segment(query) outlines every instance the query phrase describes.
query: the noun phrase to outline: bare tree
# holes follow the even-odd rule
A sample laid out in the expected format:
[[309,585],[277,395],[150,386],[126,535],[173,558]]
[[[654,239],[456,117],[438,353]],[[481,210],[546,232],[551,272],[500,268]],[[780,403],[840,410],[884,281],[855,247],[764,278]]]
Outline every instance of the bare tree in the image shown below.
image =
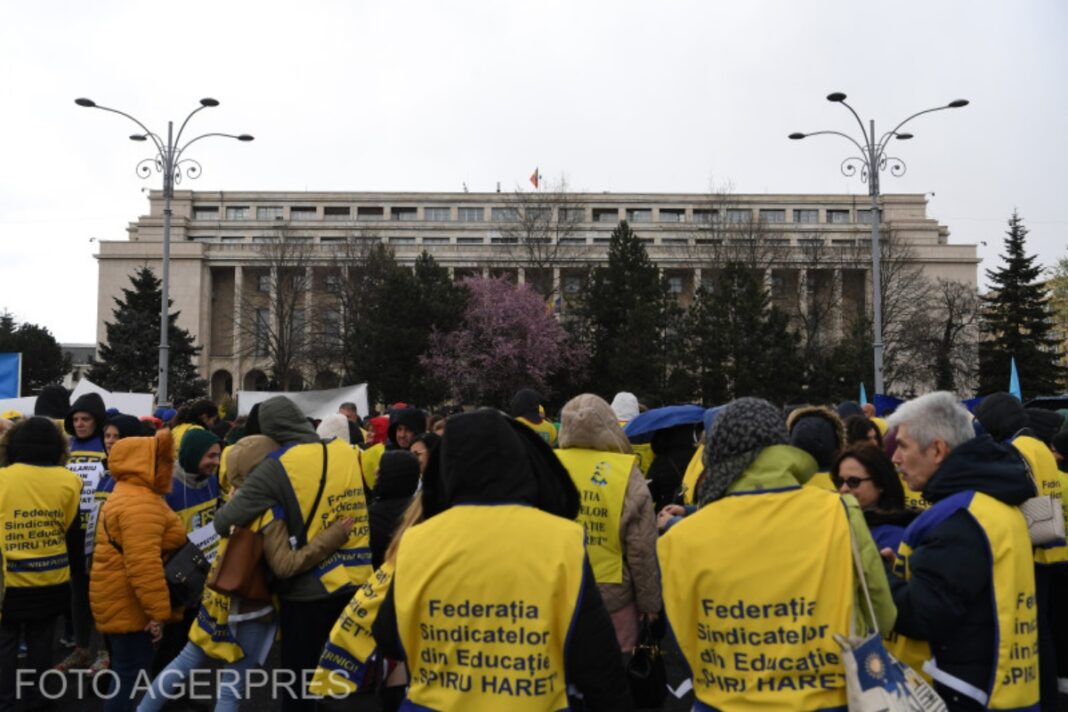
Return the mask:
[[553,283],[553,269],[580,260],[588,253],[584,246],[585,238],[580,229],[586,218],[586,206],[577,196],[569,191],[566,179],[561,178],[559,182],[546,185],[545,189],[529,191],[518,188],[505,202],[505,207],[492,216],[498,223],[499,240],[508,247],[512,264],[525,270],[527,282],[544,297],[555,297],[558,286]]
[[980,302],[976,287],[964,283],[940,278],[929,287],[923,308],[916,310],[905,337],[905,345],[913,362],[919,366],[913,385],[914,390],[921,391],[931,388],[967,393],[972,393],[978,384],[978,349]]
[[300,390],[305,380],[307,343],[309,272],[316,255],[310,238],[292,234],[286,225],[280,225],[273,236],[260,238],[256,245],[253,266],[245,269],[246,282],[239,297],[240,313],[241,354],[267,361],[272,388],[284,390]]

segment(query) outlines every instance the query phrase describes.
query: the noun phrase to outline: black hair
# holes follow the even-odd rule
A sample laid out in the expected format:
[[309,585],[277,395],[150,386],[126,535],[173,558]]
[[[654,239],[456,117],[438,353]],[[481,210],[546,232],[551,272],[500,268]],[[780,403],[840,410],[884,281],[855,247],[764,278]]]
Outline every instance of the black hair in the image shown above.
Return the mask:
[[184,405],[180,408],[175,416],[174,421],[175,425],[179,424],[188,423],[202,425],[201,418],[206,415],[218,416],[218,408],[210,399],[200,399]]
[[40,466],[57,466],[65,464],[69,453],[66,439],[52,419],[40,416],[34,416],[17,422],[5,433],[4,442],[6,449],[3,459],[3,464],[11,464],[22,463]]
[[846,442],[849,446],[859,443],[867,441],[869,433],[874,429],[880,448],[883,444],[883,440],[879,428],[870,419],[863,415],[851,415],[844,420],[844,424],[846,432]]
[[833,482],[839,482],[839,471],[841,463],[847,459],[853,459],[860,463],[872,480],[872,484],[881,492],[875,507],[882,512],[893,512],[905,509],[904,490],[893,463],[883,450],[869,443],[861,443],[845,449],[834,461],[830,473]]

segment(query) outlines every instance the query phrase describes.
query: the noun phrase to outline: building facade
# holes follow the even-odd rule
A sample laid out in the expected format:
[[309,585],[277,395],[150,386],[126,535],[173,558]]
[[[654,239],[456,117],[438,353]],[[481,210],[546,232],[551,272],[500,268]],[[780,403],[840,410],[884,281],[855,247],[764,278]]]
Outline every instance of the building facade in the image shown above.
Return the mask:
[[[717,270],[728,260],[744,260],[761,273],[775,302],[799,315],[821,296],[830,304],[836,329],[850,313],[863,313],[871,303],[870,199],[861,195],[760,195],[552,193],[389,193],[209,192],[177,191],[172,206],[170,295],[181,315],[179,321],[202,348],[199,366],[216,399],[236,390],[263,387],[267,363],[249,321],[267,317],[270,293],[279,282],[272,252],[279,245],[297,246],[303,256],[301,284],[307,286],[303,310],[310,314],[335,287],[343,250],[353,243],[385,242],[402,265],[412,265],[425,249],[457,279],[472,275],[501,276],[536,286],[558,310],[565,311],[587,268],[607,261],[609,234],[624,219],[639,236],[680,301],[687,304],[699,287],[715,290]],[[883,195],[880,220],[885,256],[921,267],[925,275],[976,285],[978,259],[975,245],[950,244],[948,227],[927,216],[925,195]],[[97,339],[103,341],[113,302],[134,270],[145,264],[159,272],[163,235],[163,197],[153,190],[148,213],[127,227],[128,240],[100,241]],[[337,386],[337,374],[326,368],[298,375],[301,386]],[[263,295],[262,308],[249,311],[258,293]]]

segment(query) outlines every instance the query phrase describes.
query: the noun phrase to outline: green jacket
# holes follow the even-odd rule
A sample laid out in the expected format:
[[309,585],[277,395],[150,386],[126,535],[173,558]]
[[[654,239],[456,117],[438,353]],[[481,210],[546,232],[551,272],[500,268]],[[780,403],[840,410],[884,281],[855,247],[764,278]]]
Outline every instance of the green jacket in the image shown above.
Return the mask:
[[[727,494],[785,488],[799,484],[804,485],[815,473],[818,467],[816,462],[810,455],[795,447],[784,445],[775,445],[764,449],[739,478],[728,487]],[[843,499],[853,534],[857,541],[876,620],[883,635],[887,635],[892,631],[897,615],[880,555],[870,533],[858,503],[852,495],[843,495]],[[854,617],[858,634],[869,630],[871,616],[865,615],[866,604],[861,607],[865,597],[859,578],[855,581],[854,598]]]

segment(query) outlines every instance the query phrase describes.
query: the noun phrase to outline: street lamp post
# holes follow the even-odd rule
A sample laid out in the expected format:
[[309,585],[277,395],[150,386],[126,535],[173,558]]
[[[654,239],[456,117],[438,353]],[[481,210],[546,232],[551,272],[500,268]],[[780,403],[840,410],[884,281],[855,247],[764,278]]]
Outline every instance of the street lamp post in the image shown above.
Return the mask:
[[859,169],[861,180],[868,184],[871,206],[872,273],[873,295],[874,393],[883,393],[882,293],[880,263],[879,230],[881,221],[879,203],[880,192],[879,173],[888,167],[892,176],[899,177],[907,171],[906,165],[901,159],[887,155],[886,148],[891,138],[906,140],[913,138],[913,134],[899,131],[905,124],[918,116],[947,109],[961,108],[969,104],[968,100],[961,99],[955,100],[946,105],[927,109],[911,115],[877,139],[874,120],[870,120],[867,129],[857,113],[846,101],[846,93],[836,92],[826,96],[828,101],[845,106],[857,121],[861,132],[862,142],[843,132],[828,130],[805,133],[795,132],[788,136],[794,141],[817,135],[835,135],[846,139],[858,149],[860,155],[847,157],[840,165],[841,172],[848,177],[855,176]]
[[253,136],[246,134],[239,135],[214,132],[199,135],[182,144],[182,135],[191,118],[201,110],[218,106],[219,102],[212,98],[202,98],[199,106],[188,114],[175,136],[172,122],[168,120],[166,141],[150,130],[139,120],[127,113],[111,108],[98,105],[91,99],[79,98],[74,101],[78,106],[99,109],[124,116],[138,125],[144,132],[129,136],[131,140],[140,142],[152,140],[157,153],[140,161],[136,166],[136,172],[143,179],[149,178],[154,171],[163,174],[164,215],[161,290],[160,331],[157,403],[162,406],[169,405],[168,377],[169,367],[169,259],[174,185],[181,182],[183,172],[189,179],[198,179],[203,168],[195,159],[183,157],[184,151],[195,142],[208,137],[223,137],[245,142],[254,140]]

